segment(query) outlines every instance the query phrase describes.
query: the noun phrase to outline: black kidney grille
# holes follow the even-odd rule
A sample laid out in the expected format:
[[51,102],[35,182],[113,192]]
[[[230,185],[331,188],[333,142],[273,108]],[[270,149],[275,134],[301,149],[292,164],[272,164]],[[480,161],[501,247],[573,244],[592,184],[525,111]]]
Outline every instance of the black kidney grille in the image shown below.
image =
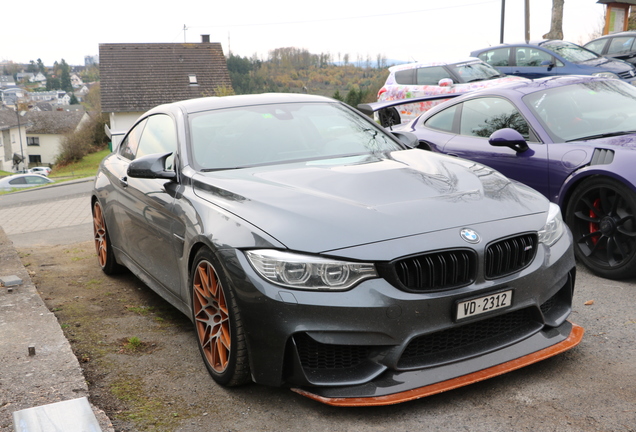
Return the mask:
[[506,334],[516,335],[519,330],[525,328],[532,320],[532,315],[528,308],[516,311],[457,327],[418,337],[411,341],[401,356],[399,366],[403,367],[417,364],[424,365],[428,362],[434,362],[446,353],[455,350],[466,352],[469,346],[491,340],[496,340],[498,344],[506,344]]
[[358,366],[368,358],[371,348],[367,346],[358,346],[340,345],[324,344],[316,341],[309,336],[303,333],[299,333],[294,336],[298,354],[303,368],[316,369],[343,369]]
[[474,252],[467,250],[451,250],[412,257],[396,262],[394,267],[401,284],[409,290],[420,291],[432,291],[456,287],[469,284],[474,280],[476,271],[476,258]]
[[535,234],[526,234],[499,241],[488,246],[485,257],[485,277],[489,279],[500,277],[513,273],[522,269],[530,264],[536,255],[537,237]]

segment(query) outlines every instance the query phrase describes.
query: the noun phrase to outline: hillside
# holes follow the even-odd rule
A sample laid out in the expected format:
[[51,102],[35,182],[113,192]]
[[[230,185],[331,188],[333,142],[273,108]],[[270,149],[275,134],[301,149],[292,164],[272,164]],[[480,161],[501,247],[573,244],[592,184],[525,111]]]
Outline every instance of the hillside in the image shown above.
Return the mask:
[[353,105],[363,102],[371,102],[376,100],[377,93],[384,83],[388,74],[386,61],[380,56],[372,61],[369,57],[365,60],[357,59],[355,63],[350,62],[347,55],[336,64],[330,54],[312,54],[305,50],[294,48],[280,48],[270,52],[268,60],[264,61],[256,58],[241,57],[230,54],[227,60],[227,64],[235,94],[245,94],[271,92],[307,93],[334,97]]

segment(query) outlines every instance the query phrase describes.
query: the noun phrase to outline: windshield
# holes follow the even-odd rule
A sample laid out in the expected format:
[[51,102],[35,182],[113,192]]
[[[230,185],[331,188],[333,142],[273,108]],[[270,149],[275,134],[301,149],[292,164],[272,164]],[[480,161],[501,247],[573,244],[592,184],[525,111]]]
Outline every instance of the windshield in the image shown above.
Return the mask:
[[542,123],[555,142],[563,142],[617,135],[636,130],[636,90],[633,86],[618,80],[604,80],[574,84],[542,90],[528,95],[523,98],[524,103],[531,109]]
[[503,75],[493,67],[481,61],[475,61],[473,62],[456,64],[447,66],[455,71],[455,74],[461,78],[462,82],[469,82],[493,79]]
[[346,107],[338,103],[291,103],[249,106],[204,112],[192,116],[190,120],[192,151],[196,166],[203,170],[220,170],[312,159],[320,159],[401,150],[400,146],[375,125]]
[[598,58],[598,55],[577,45],[560,41],[550,41],[540,45],[543,47],[551,51],[569,61],[575,63],[582,62]]

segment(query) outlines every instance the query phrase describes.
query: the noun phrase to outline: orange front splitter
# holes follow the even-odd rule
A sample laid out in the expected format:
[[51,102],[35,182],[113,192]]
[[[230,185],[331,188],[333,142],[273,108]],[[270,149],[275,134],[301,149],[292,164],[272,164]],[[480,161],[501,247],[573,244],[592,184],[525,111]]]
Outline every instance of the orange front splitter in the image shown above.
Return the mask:
[[426,386],[402,392],[384,396],[352,398],[330,398],[317,395],[305,390],[294,388],[290,389],[297,393],[328,405],[337,406],[378,406],[396,404],[433,395],[468,385],[504,374],[524,367],[564,352],[578,345],[584,335],[584,328],[572,323],[572,330],[568,338],[559,343],[544,349],[505,363],[452,379]]

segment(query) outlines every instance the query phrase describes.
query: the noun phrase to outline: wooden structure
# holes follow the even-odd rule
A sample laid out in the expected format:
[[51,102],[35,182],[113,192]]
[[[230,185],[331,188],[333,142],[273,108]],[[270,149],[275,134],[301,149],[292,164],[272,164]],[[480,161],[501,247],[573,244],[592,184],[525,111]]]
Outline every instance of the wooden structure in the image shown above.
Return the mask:
[[636,6],[636,0],[598,0],[597,3],[606,4],[605,23],[603,34],[604,35],[628,30],[628,20],[630,13],[630,6]]

